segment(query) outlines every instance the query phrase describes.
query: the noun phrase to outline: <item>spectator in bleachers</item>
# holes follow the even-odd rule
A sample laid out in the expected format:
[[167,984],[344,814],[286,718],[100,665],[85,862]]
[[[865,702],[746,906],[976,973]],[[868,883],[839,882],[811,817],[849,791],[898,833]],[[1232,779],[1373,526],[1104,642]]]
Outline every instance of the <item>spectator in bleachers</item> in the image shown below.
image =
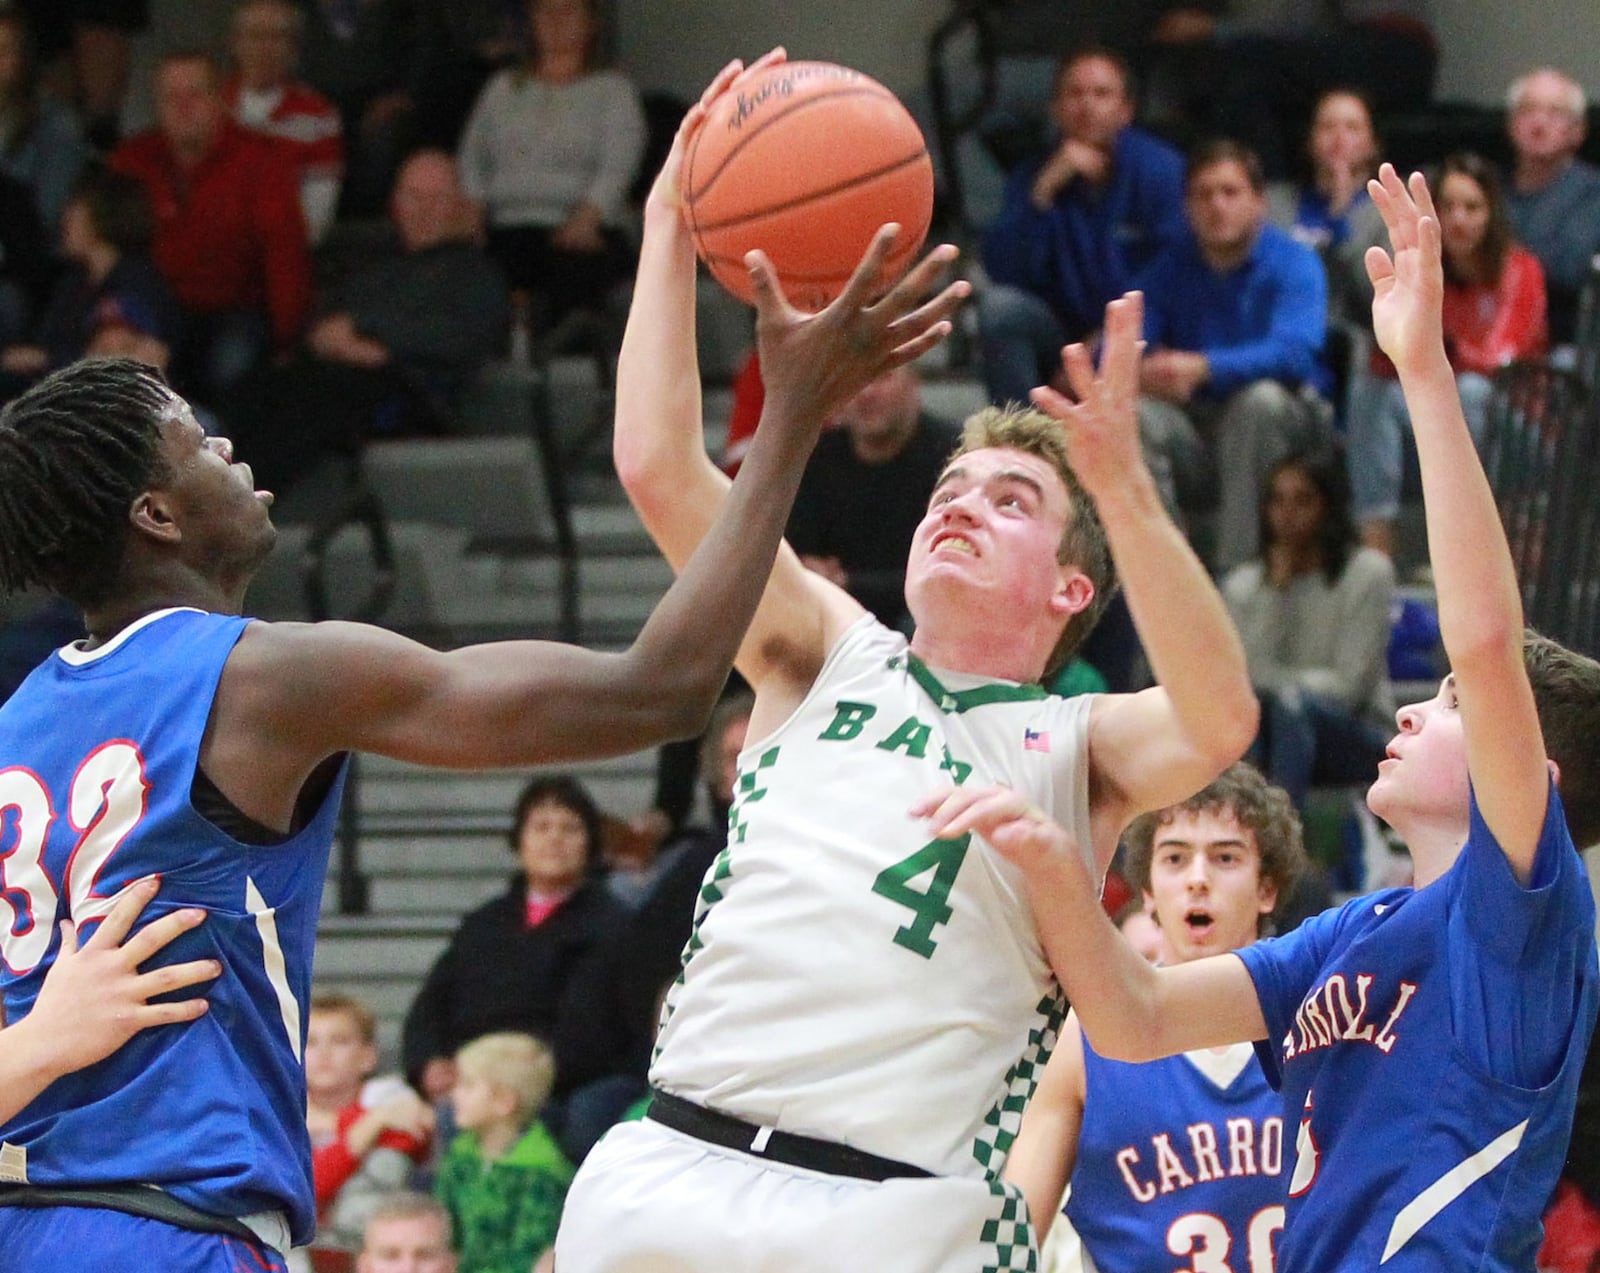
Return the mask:
[[[1476,443],[1482,444],[1493,374],[1511,361],[1543,355],[1548,342],[1544,272],[1534,254],[1516,242],[1495,168],[1479,156],[1462,153],[1446,158],[1433,185],[1442,239],[1444,274],[1443,324],[1447,353],[1454,371],[1466,421]],[[1401,386],[1389,361],[1375,349],[1367,373],[1352,386],[1348,427],[1348,460],[1355,511],[1363,542],[1393,556],[1394,526],[1400,504],[1406,442],[1410,426]]]
[[1587,117],[1584,90],[1574,79],[1557,70],[1542,67],[1514,81],[1508,96],[1508,128],[1515,159],[1507,200],[1512,230],[1543,266],[1548,292],[1550,335],[1556,343],[1573,340],[1578,297],[1600,249],[1600,168],[1576,157],[1585,136]]
[[453,1229],[448,1210],[433,1197],[407,1191],[399,1191],[389,1195],[376,1207],[367,1223],[355,1265],[356,1273],[456,1273],[458,1263],[452,1247]]
[[0,170],[30,188],[40,221],[48,235],[55,235],[70,190],[90,155],[75,116],[63,105],[39,91],[31,38],[24,16],[17,10],[0,8]]
[[958,440],[957,428],[922,411],[919,375],[907,364],[889,372],[860,391],[838,414],[838,427],[824,431],[806,467],[785,536],[805,565],[847,591],[889,628],[909,624],[904,597],[905,565],[915,531],[926,513],[929,496]]
[[98,167],[87,170],[76,184],[61,218],[61,250],[67,264],[28,342],[0,348],[0,395],[8,399],[43,375],[87,355],[126,354],[164,368],[179,325],[178,305],[148,254],[153,224],[143,187],[133,178]]
[[48,293],[54,271],[54,255],[50,240],[37,215],[31,189],[12,177],[0,171],[0,346],[15,343],[25,337]]
[[130,80],[132,38],[148,27],[150,0],[20,0],[47,58],[64,53],[70,60],[71,91],[90,142],[102,152],[110,150],[119,139],[123,106]]
[[218,65],[205,53],[180,50],[161,59],[155,81],[157,128],[126,139],[111,156],[111,167],[141,179],[150,198],[156,226],[152,256],[185,311],[186,329],[174,357],[174,380],[213,407],[225,398],[228,390],[271,352],[290,350],[301,332],[311,299],[311,262],[295,163],[278,140],[244,129],[228,116]]
[[1088,336],[1099,327],[1106,303],[1126,291],[1134,278],[1160,251],[1183,237],[1183,159],[1173,147],[1132,125],[1136,101],[1128,67],[1119,56],[1100,49],[1069,54],[1059,67],[1050,113],[1060,139],[1054,150],[1021,166],[1009,175],[999,216],[983,236],[982,258],[992,284],[978,293],[977,305],[985,384],[992,402],[1027,401],[1028,390],[1058,373],[1061,346]]
[[536,1038],[513,1032],[498,1032],[474,1040],[459,1051],[453,1101],[460,1132],[447,1151],[435,1185],[435,1194],[451,1214],[461,1265],[470,1273],[517,1273],[546,1266],[574,1168],[538,1118],[551,1093],[555,1064],[549,1049]]
[[302,349],[287,366],[270,368],[252,379],[251,392],[240,395],[230,420],[234,441],[268,489],[286,491],[327,453],[353,454],[371,437],[421,435],[445,431],[469,377],[503,346],[507,322],[507,292],[499,272],[472,237],[473,213],[459,183],[454,160],[442,151],[418,151],[407,159],[397,175],[391,206],[396,246],[333,282],[319,301]]
[[416,136],[421,144],[449,149],[459,144],[463,125],[485,85],[496,73],[516,65],[525,50],[528,31],[528,0],[428,0],[418,6],[422,64],[417,85]]
[[236,70],[223,89],[226,102],[238,123],[278,138],[293,155],[299,172],[301,203],[311,243],[320,243],[334,219],[344,170],[341,116],[331,101],[295,77],[306,16],[295,0],[243,0],[233,14],[230,46]]
[[378,1063],[374,1014],[364,1003],[343,994],[317,993],[310,1003],[304,1054],[307,1083],[307,1121],[312,1147],[313,1182],[318,1213],[317,1246],[348,1251],[357,1249],[369,1220],[386,1195],[408,1183],[414,1168],[425,1162],[434,1124],[434,1110],[396,1075],[372,1077]]
[[416,0],[305,0],[301,6],[304,23],[299,75],[311,86],[334,103],[342,118],[346,157],[340,214],[358,218],[381,215],[395,172],[410,140],[422,51]]
[[1317,101],[1306,146],[1312,174],[1308,183],[1278,182],[1267,186],[1269,219],[1321,256],[1328,276],[1330,326],[1369,331],[1372,288],[1365,269],[1365,248],[1388,243],[1382,220],[1367,191],[1367,181],[1376,175],[1380,154],[1370,104],[1359,90],[1338,87],[1323,94]]
[[1343,456],[1331,446],[1292,453],[1270,470],[1261,510],[1262,557],[1234,568],[1220,588],[1244,645],[1251,680],[1262,703],[1260,731],[1248,757],[1301,808],[1312,784],[1342,785],[1369,782],[1384,754],[1394,710],[1385,663],[1395,582],[1394,564],[1382,553],[1357,545]]
[[1267,473],[1285,453],[1327,431],[1332,412],[1324,396],[1329,381],[1320,357],[1326,329],[1327,284],[1317,255],[1268,221],[1262,167],[1253,152],[1229,140],[1202,146],[1188,162],[1185,205],[1191,233],[1157,259],[1139,281],[1145,295],[1145,352],[1141,374],[1140,427],[1150,468],[1168,508],[1187,509],[1218,505],[1213,564],[1221,572],[1255,557],[1259,550],[1259,504]]
[[496,73],[478,98],[461,140],[459,154],[465,188],[485,209],[490,254],[501,264],[512,287],[530,295],[534,329],[548,331],[574,311],[592,309],[631,274],[635,254],[625,231],[627,194],[643,154],[647,131],[638,92],[624,72],[599,67],[599,19],[591,0],[530,0],[531,52],[522,65]]
[[456,1083],[455,1053],[467,1042],[492,1031],[523,1031],[547,1041],[556,1055],[555,1108],[549,1118],[568,1154],[576,1160],[640,1091],[649,1042],[635,1036],[619,1005],[618,965],[628,912],[608,893],[599,872],[600,814],[583,785],[566,775],[533,778],[517,801],[511,841],[521,867],[507,892],[466,915],[426,978],[405,1018],[401,1051],[407,1077],[433,1101],[448,1095]]

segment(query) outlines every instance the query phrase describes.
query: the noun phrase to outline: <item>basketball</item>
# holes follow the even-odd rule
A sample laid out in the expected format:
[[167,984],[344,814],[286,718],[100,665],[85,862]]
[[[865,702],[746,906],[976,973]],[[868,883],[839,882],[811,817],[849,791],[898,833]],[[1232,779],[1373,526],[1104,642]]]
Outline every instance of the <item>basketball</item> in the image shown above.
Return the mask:
[[779,63],[719,98],[691,142],[685,160],[682,184],[686,215],[700,257],[719,282],[742,301],[752,302],[752,289],[744,254],[758,247],[770,257],[788,300],[802,310],[820,310],[841,292],[880,225],[893,221],[902,227],[883,270],[892,279],[914,258],[927,233],[933,205],[932,167],[920,128],[891,91],[867,76],[843,66],[820,62]]

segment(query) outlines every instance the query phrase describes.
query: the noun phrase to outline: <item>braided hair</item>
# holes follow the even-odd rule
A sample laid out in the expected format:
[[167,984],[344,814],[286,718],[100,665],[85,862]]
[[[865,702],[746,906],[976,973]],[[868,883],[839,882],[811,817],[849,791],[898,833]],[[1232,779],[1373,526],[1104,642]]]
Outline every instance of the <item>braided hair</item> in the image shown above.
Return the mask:
[[96,359],[77,362],[46,377],[0,411],[0,596],[39,583],[85,609],[104,603],[115,587],[128,535],[128,512],[134,499],[163,476],[160,427],[179,401],[156,370],[127,359]]

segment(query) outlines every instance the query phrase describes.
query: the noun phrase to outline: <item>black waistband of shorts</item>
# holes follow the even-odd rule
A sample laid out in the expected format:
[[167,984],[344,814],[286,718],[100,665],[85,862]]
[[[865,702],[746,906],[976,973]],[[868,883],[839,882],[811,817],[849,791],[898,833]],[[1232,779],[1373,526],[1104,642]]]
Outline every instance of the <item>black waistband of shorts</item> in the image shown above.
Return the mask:
[[164,1222],[187,1230],[237,1238],[259,1248],[262,1244],[260,1236],[240,1221],[200,1211],[159,1188],[146,1185],[115,1185],[69,1188],[23,1185],[0,1185],[0,1207],[49,1207],[62,1206],[105,1209]]
[[671,1129],[712,1144],[787,1165],[833,1175],[880,1182],[900,1178],[928,1178],[935,1174],[922,1168],[821,1139],[766,1128],[653,1088],[646,1117]]

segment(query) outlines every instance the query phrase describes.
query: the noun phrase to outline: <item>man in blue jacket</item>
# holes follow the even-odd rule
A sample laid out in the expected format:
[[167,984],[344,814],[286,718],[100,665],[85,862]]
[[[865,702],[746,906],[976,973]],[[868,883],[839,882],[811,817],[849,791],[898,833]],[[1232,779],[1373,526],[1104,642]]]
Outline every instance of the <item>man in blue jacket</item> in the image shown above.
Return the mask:
[[1027,401],[1028,390],[1057,373],[1062,345],[1089,337],[1098,327],[1107,303],[1127,291],[1135,277],[1160,251],[1183,236],[1183,158],[1176,149],[1132,124],[1136,100],[1128,67],[1114,52],[1087,48],[1067,55],[1057,73],[1050,115],[1061,137],[1054,150],[1021,164],[1008,178],[1000,213],[983,238],[982,259],[992,285],[980,293],[977,304],[986,387],[992,402]]
[[1216,507],[1215,540],[1207,557],[1219,572],[1256,557],[1259,549],[1259,505],[1266,474],[1290,449],[1329,429],[1328,372],[1321,360],[1326,324],[1327,277],[1315,253],[1268,223],[1262,168],[1254,153],[1234,141],[1220,140],[1202,146],[1189,161],[1184,201],[1190,232],[1151,263],[1138,282],[1146,294],[1140,418],[1147,461],[1169,508]]

